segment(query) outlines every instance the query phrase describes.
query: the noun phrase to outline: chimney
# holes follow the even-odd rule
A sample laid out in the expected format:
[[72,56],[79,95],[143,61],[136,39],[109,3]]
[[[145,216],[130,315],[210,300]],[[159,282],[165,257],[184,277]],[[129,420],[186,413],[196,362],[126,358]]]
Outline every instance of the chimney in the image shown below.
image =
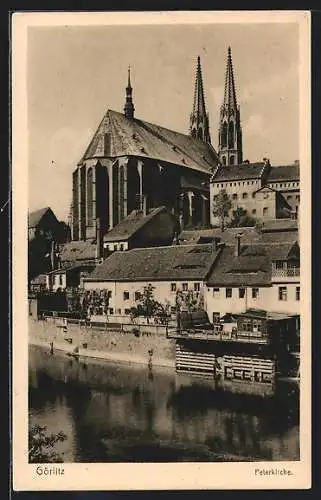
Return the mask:
[[235,252],[234,253],[235,257],[239,257],[241,252],[241,235],[239,232],[236,236]]
[[102,242],[101,233],[100,222],[100,218],[97,218],[96,221],[96,258],[99,259],[101,258],[102,254]]

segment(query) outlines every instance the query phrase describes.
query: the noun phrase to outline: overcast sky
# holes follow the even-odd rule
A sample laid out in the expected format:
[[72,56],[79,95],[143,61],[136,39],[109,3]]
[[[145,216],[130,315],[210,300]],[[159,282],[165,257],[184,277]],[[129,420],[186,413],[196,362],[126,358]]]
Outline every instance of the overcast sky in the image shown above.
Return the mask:
[[190,113],[192,109],[197,55],[201,56],[206,103],[209,114],[212,143],[216,149],[219,109],[222,100],[228,44],[231,46],[238,102],[240,106],[243,132],[243,157],[255,162],[267,156],[274,165],[291,163],[299,157],[298,134],[299,127],[298,110],[299,81],[298,76],[298,26],[294,24],[257,24],[219,24],[205,25],[73,27],[29,27],[27,68],[28,86],[29,172],[29,210],[50,206],[59,218],[66,220],[71,200],[71,174],[107,109],[123,111],[128,64],[132,66],[132,81],[135,116],[184,133],[188,132]]

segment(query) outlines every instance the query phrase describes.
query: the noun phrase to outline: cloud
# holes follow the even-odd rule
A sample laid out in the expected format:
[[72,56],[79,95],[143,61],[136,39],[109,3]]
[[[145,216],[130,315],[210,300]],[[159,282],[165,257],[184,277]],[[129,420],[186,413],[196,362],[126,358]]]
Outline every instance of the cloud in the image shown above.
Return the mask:
[[294,83],[298,84],[298,68],[297,64],[293,64],[283,72],[275,73],[266,78],[264,74],[262,74],[262,79],[250,83],[246,85],[242,85],[240,95],[240,101],[250,101],[264,98],[266,95],[277,94],[279,95],[286,94],[290,84],[292,87]]
[[245,123],[244,121],[242,128],[243,128],[243,134],[247,136],[254,136],[252,135],[262,136],[264,133],[265,128],[265,124],[264,117],[260,114],[252,114],[248,119]]

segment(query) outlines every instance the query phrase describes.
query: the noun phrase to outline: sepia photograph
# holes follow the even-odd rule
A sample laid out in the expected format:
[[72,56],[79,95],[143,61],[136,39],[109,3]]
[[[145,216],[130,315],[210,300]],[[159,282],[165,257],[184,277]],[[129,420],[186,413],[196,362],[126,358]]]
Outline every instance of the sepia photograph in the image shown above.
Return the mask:
[[13,25],[13,258],[14,460],[16,489],[107,489],[128,482],[123,489],[206,487],[276,487],[308,487],[310,479],[310,302],[309,221],[310,214],[309,15],[306,11],[258,13],[43,13],[15,14]]

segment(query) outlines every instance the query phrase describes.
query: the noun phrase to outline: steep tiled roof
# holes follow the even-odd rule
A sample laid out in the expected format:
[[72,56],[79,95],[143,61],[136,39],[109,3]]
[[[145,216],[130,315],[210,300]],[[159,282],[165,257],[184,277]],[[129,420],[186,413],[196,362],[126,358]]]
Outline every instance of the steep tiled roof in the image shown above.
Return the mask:
[[235,247],[230,245],[224,247],[216,261],[207,280],[207,284],[211,286],[267,286],[271,284],[271,266],[272,260],[281,260],[286,259],[293,246],[292,242],[284,244],[253,244],[241,246],[241,252],[239,257],[234,255]]
[[74,263],[80,260],[88,260],[95,259],[96,255],[96,244],[89,240],[87,241],[72,241],[61,246],[60,253],[60,258],[62,262],[70,262]]
[[279,166],[271,167],[268,177],[268,183],[273,182],[282,181],[286,181],[286,180],[290,181],[294,180],[297,181],[300,179],[299,164],[293,164],[295,165],[291,165]]
[[211,146],[191,137],[139,119],[128,119],[121,113],[108,109],[85,153],[80,162],[81,163],[86,159],[94,158],[126,156],[134,156],[150,158],[162,161],[180,165],[204,172],[209,172],[217,163],[217,155],[215,151]]
[[28,214],[28,226],[29,228],[33,228],[37,226],[43,217],[48,211],[52,212],[52,215],[54,215],[50,207],[45,207],[38,210],[32,212]]
[[257,179],[261,178],[265,164],[264,162],[259,162],[257,163],[245,163],[240,165],[230,166],[219,166],[212,179],[213,182],[219,182],[246,179]]
[[149,248],[135,249],[125,252],[115,252],[96,268],[86,280],[93,281],[128,281],[139,280],[143,281],[168,280],[201,280],[205,278],[209,271],[220,250],[214,250],[211,245],[192,245],[190,246],[176,246]]
[[163,211],[169,211],[163,206],[154,209],[149,212],[145,217],[142,211],[133,211],[122,221],[105,234],[104,238],[104,242],[122,241],[126,240],[132,236],[149,222],[157,215]]

